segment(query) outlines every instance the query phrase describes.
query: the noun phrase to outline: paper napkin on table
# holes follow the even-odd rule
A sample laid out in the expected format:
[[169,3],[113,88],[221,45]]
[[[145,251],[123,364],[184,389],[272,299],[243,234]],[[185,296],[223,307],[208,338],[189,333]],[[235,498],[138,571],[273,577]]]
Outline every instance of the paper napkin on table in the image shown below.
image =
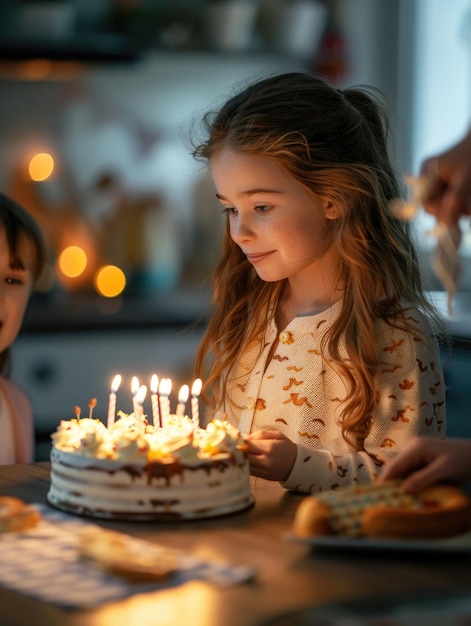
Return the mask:
[[36,504],[43,518],[36,527],[20,532],[11,532],[0,535],[0,585],[4,587],[62,608],[93,608],[108,602],[126,598],[139,593],[144,593],[177,586],[191,580],[202,580],[220,586],[227,586],[241,583],[252,579],[256,573],[252,567],[206,561],[182,552],[177,571],[162,582],[154,583],[133,583],[105,571],[96,564],[80,558],[78,554],[78,536],[82,529],[93,524],[85,520],[73,517],[44,505]]

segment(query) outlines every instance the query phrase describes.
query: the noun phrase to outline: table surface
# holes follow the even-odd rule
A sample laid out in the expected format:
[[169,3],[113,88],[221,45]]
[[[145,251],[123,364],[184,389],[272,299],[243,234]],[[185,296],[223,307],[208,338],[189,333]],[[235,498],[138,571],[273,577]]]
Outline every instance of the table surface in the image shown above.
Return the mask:
[[[260,479],[251,479],[255,505],[249,510],[215,519],[169,523],[133,523],[96,521],[102,526],[112,528],[164,545],[190,551],[195,554],[255,567],[257,571],[256,580],[222,589],[207,583],[197,581],[107,604],[97,609],[84,611],[65,611],[0,587],[0,622],[3,626],[17,624],[59,626],[187,626],[260,626],[277,616],[300,609],[350,601],[372,603],[383,597],[400,599],[427,595],[437,597],[458,593],[469,594],[471,587],[470,552],[455,555],[395,551],[317,550],[306,544],[287,541],[284,535],[289,533],[295,510],[304,495],[285,491],[278,484]],[[28,502],[45,503],[49,484],[49,462],[0,467],[0,494],[19,497]]]

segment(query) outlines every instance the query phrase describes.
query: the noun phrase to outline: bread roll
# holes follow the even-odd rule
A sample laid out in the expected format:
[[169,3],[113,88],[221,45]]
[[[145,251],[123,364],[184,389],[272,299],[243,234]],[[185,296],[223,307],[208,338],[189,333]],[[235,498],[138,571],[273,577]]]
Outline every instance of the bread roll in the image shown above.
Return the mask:
[[413,495],[404,492],[399,482],[341,488],[304,498],[296,511],[293,526],[294,535],[302,537],[337,535],[349,537],[364,537],[414,539],[431,539],[449,537],[463,533],[471,529],[471,499],[460,489],[450,486],[441,485],[430,488]]
[[89,527],[81,531],[79,535],[79,555],[83,558],[91,560],[104,569],[114,574],[125,578],[133,582],[153,582],[165,579],[178,568],[178,560],[173,552],[163,547],[142,540],[136,539],[126,534],[98,527]]
[[41,517],[39,512],[32,506],[20,499],[14,497],[4,496],[0,496],[0,532],[19,531],[33,527],[37,524]]

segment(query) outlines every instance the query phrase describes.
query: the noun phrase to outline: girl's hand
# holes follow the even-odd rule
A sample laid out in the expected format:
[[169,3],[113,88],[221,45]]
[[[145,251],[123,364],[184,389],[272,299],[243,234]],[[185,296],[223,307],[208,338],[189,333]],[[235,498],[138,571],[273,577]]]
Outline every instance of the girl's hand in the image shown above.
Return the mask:
[[288,438],[278,430],[258,430],[246,436],[245,440],[248,445],[249,460],[251,475],[270,480],[282,482],[287,479],[295,462],[297,451],[296,445]]

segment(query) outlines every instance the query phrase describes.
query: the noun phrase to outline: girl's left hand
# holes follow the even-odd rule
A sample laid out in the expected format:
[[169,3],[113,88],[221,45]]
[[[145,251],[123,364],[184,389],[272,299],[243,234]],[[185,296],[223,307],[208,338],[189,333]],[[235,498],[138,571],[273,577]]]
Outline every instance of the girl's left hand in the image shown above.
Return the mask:
[[259,430],[247,435],[245,440],[248,446],[249,461],[251,474],[261,478],[282,482],[288,478],[295,461],[297,453],[297,446],[288,438],[278,430]]

